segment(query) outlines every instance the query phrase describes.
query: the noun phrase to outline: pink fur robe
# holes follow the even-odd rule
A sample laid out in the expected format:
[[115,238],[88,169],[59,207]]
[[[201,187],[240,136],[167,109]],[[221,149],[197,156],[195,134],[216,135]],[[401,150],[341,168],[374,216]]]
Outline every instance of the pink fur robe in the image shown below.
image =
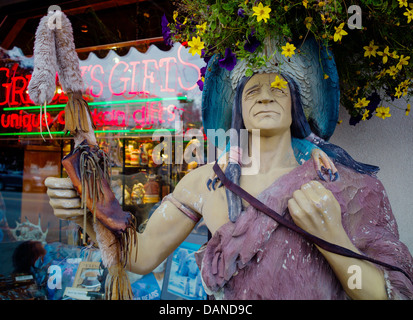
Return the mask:
[[[236,223],[228,222],[215,233],[206,246],[197,253],[197,262],[200,267],[205,289],[217,298],[228,299],[349,299],[326,260],[314,245],[309,243],[299,235],[274,221],[263,213],[250,206],[245,209]],[[363,254],[384,262],[400,267],[413,277],[412,257],[408,249],[399,239],[398,228],[387,196],[383,186],[376,178],[358,173],[348,168],[338,165],[340,180],[333,182],[321,182],[332,191],[341,206],[343,225],[352,242]],[[294,191],[300,188],[303,183],[313,180],[319,180],[314,169],[313,159],[305,163],[279,179],[258,196],[259,200],[291,221],[286,204]],[[402,272],[392,271],[380,267],[384,272],[387,293],[390,299],[413,299],[413,285]]]

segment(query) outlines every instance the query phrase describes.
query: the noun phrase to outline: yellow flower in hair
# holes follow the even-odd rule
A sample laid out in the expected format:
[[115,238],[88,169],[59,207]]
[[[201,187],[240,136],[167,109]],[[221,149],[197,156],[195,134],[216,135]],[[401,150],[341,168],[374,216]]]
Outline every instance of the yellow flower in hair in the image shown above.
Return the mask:
[[339,27],[334,27],[336,31],[334,35],[334,42],[341,41],[342,37],[343,36],[348,34],[347,32],[343,30],[344,24],[345,24],[344,22],[340,24]]
[[271,87],[273,88],[282,89],[287,88],[287,82],[283,80],[284,79],[278,77],[278,74],[275,78],[275,80],[271,83]]
[[192,40],[187,42],[190,47],[189,52],[190,53],[194,56],[195,54],[199,54],[201,57],[202,51],[202,50],[204,47],[204,42],[201,41],[200,37],[192,37]]
[[382,118],[383,120],[389,117],[391,117],[390,111],[390,107],[384,108],[386,107],[381,106],[381,107],[376,108],[376,116]]
[[295,51],[296,47],[292,44],[288,43],[287,42],[285,46],[282,46],[282,54],[287,57],[290,57],[295,54]]
[[257,16],[257,20],[259,23],[262,19],[266,23],[268,18],[270,18],[269,13],[271,12],[271,8],[269,6],[265,6],[265,8],[261,2],[257,5],[259,6],[255,6],[252,8],[254,12],[253,16]]

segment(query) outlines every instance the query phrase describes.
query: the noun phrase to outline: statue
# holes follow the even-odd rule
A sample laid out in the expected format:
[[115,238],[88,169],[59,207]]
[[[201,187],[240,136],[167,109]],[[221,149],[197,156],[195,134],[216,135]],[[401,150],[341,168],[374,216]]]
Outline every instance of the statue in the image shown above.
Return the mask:
[[[338,299],[353,298],[379,299],[390,298],[412,298],[413,286],[405,276],[397,272],[383,270],[368,262],[341,257],[318,248],[278,224],[250,206],[233,222],[229,221],[225,190],[221,187],[210,191],[205,184],[198,182],[206,180],[211,174],[212,165],[208,164],[189,172],[177,185],[170,201],[166,198],[150,219],[143,234],[138,235],[138,258],[131,257],[132,271],[141,274],[148,273],[161,262],[185,239],[202,215],[213,237],[198,256],[204,282],[209,293],[227,299]],[[275,74],[254,75],[246,84],[243,94],[243,119],[246,127],[258,127],[262,130],[261,141],[261,167],[258,175],[242,176],[240,186],[254,196],[264,200],[308,232],[328,241],[341,245],[356,252],[361,251],[395,264],[406,266],[411,275],[412,259],[407,249],[398,239],[393,215],[383,188],[379,181],[367,174],[362,174],[342,165],[336,165],[341,178],[333,182],[320,182],[312,159],[300,166],[295,159],[291,142],[291,97],[289,89],[272,91],[271,84]],[[350,289],[347,283],[351,274],[347,270],[353,265],[359,266],[362,276],[362,289]],[[261,276],[256,272],[261,265],[265,271]],[[189,218],[182,211],[189,212]],[[384,236],[377,240],[379,234]]]
[[[226,129],[247,130],[249,135],[257,128],[259,132],[260,155],[254,154],[250,142],[248,151],[237,145],[228,147],[229,161],[224,170],[227,178],[251,196],[280,214],[285,220],[318,239],[346,250],[382,261],[391,266],[400,266],[404,273],[368,261],[336,254],[308,241],[299,234],[285,227],[244,201],[226,186],[230,185],[214,164],[207,164],[192,170],[177,184],[173,193],[166,196],[150,218],[143,233],[136,234],[137,241],[131,244],[127,265],[133,273],[148,274],[177,248],[202,217],[213,237],[196,255],[206,291],[218,299],[413,299],[413,285],[408,277],[413,278],[412,258],[406,246],[399,241],[397,228],[385,190],[375,176],[378,168],[356,162],[344,150],[327,142],[336,124],[339,91],[334,73],[334,60],[325,57],[321,59],[325,69],[330,68],[330,80],[324,82],[316,64],[319,50],[308,41],[307,53],[294,63],[269,62],[262,70],[254,70],[252,77],[243,77],[244,72],[235,69],[230,73],[216,67],[216,57],[211,59],[203,93],[204,127],[211,125]],[[92,239],[96,238],[91,216],[77,213],[73,215],[63,213],[59,201],[71,204],[73,210],[80,207],[80,201],[68,202],[56,192],[49,192],[56,216],[72,219],[81,225],[86,218],[86,231]],[[245,175],[242,163],[246,156],[251,157],[259,169],[256,174]],[[73,189],[67,179],[45,181],[49,189]],[[354,284],[352,270],[361,275]],[[224,186],[216,187],[218,180],[225,181]],[[210,106],[224,109],[219,112]],[[230,118],[229,125],[221,125]],[[321,169],[321,161],[326,170]]]

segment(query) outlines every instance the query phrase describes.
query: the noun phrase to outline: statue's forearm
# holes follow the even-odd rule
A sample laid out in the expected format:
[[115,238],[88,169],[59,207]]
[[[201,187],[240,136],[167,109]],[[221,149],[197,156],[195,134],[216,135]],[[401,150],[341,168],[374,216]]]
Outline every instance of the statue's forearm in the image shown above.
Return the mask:
[[[381,300],[387,299],[387,297],[384,276],[383,272],[370,262],[358,259],[347,257],[332,253],[317,247],[326,259],[327,260],[348,296],[352,299]],[[357,253],[359,253],[357,249],[348,238],[342,240],[340,245]]]

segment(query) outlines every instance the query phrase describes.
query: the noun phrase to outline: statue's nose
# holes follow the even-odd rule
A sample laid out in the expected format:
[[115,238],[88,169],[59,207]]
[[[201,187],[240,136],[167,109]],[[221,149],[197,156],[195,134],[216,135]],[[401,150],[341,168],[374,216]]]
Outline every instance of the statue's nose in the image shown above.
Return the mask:
[[270,98],[261,98],[263,99],[259,99],[258,102],[258,103],[263,104],[268,104],[274,102],[274,100]]

